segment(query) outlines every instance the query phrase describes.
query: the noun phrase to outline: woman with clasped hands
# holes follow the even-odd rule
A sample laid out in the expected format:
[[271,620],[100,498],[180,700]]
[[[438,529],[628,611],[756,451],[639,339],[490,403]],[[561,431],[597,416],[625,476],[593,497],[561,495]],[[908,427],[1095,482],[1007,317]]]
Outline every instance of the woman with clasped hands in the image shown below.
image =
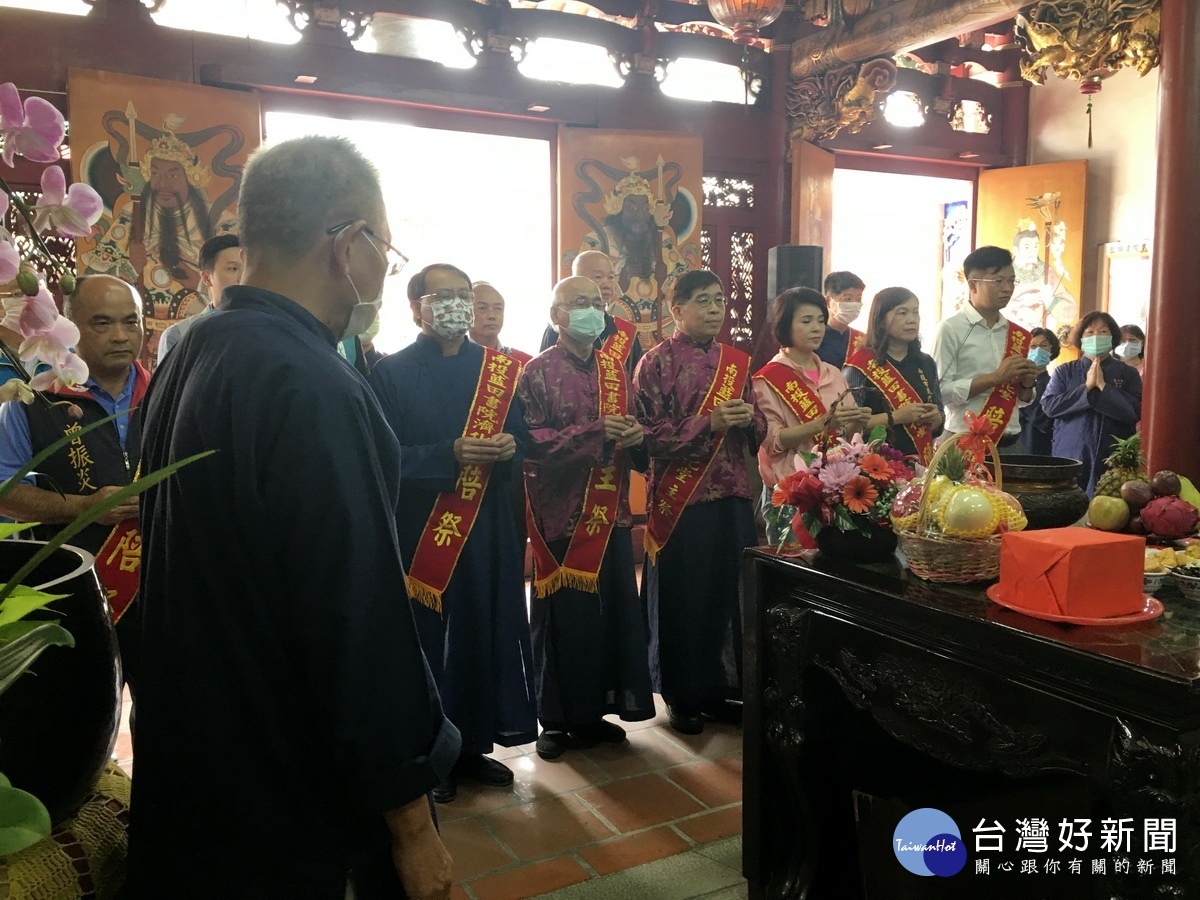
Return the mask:
[[1053,372],[1041,404],[1043,411],[1055,421],[1052,443],[1053,455],[1081,460],[1085,464],[1078,482],[1091,496],[1103,468],[1103,460],[1111,453],[1115,440],[1131,437],[1141,416],[1142,383],[1140,375],[1133,367],[1113,357],[1111,351],[1120,334],[1116,321],[1105,312],[1091,312],[1077,324],[1072,334],[1072,341],[1084,354],[1081,358],[1059,365]]

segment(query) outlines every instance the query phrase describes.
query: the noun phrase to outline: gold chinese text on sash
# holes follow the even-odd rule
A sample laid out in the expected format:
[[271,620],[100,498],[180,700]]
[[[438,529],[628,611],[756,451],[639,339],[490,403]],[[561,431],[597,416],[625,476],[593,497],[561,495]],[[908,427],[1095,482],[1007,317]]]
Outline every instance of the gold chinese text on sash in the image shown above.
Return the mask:
[[[460,466],[454,491],[439,493],[420,538],[406,577],[409,596],[437,611],[442,611],[442,596],[451,579],[459,558],[480,510],[492,470],[492,464]],[[463,433],[464,437],[488,439],[501,432],[514,396],[517,382],[522,368],[519,362],[485,346],[479,379]]]
[[[527,524],[535,561],[534,588],[539,598],[565,587],[594,593],[599,591],[598,576],[610,537],[615,526],[627,465],[627,455],[619,448],[611,464],[590,468],[582,509],[561,565],[557,562],[537,526],[528,502],[526,508]],[[598,350],[595,354],[598,382],[598,417],[601,421],[606,415],[627,415],[629,390],[625,372],[620,361]]]
[[[994,387],[980,413],[980,417],[990,423],[989,437],[997,443],[1001,439],[1016,407],[1018,389],[1015,380]],[[1026,357],[1032,334],[1009,321],[1007,328],[1006,343],[1002,359],[1012,356]]]
[[129,519],[115,526],[96,556],[97,577],[105,591],[114,623],[118,622],[135,600],[139,587],[139,581],[142,543],[138,521],[134,519]]
[[608,337],[601,348],[601,352],[616,360],[619,365],[624,366],[631,352],[633,341],[637,340],[636,333],[636,327],[630,322],[619,318],[613,317],[616,328],[615,332]]
[[[644,544],[646,552],[652,563],[666,545],[685,508],[704,477],[724,442],[726,431],[717,435],[707,459],[703,461],[674,461],[667,467],[657,485],[648,510],[648,518]],[[746,353],[722,344],[713,382],[697,414],[701,416],[710,414],[720,404],[728,400],[741,397],[747,381],[750,359]]]
[[801,424],[807,424],[826,414],[827,410],[818,395],[812,391],[795,370],[781,362],[769,362],[752,377],[769,385],[787,405]]
[[[907,404],[927,402],[890,361],[881,363],[875,352],[867,347],[847,359],[847,364],[861,372],[882,394],[890,409],[894,411]],[[933,440],[932,431],[928,425],[907,424],[901,426],[909,436],[915,446],[920,464],[928,466],[933,454]]]
[[865,347],[866,343],[866,334],[848,327],[847,360]]

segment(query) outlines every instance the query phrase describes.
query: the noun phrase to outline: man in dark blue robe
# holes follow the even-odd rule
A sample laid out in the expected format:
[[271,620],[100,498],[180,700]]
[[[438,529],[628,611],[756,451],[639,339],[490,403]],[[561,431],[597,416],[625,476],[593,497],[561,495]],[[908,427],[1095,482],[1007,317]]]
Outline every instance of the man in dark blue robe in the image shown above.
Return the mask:
[[[494,744],[513,747],[537,739],[529,627],[524,596],[523,552],[518,543],[510,499],[512,479],[520,474],[517,444],[525,438],[520,402],[512,401],[506,417],[486,439],[463,435],[483,376],[486,349],[465,337],[474,315],[470,279],[456,267],[437,263],[414,276],[408,287],[409,301],[423,329],[414,344],[381,360],[370,378],[388,422],[401,444],[401,477],[398,521],[403,558],[413,579],[415,556],[439,496],[455,493],[467,467],[491,467],[476,518],[440,597],[414,595],[413,613],[448,716],[462,733],[462,753],[453,773],[433,793],[438,803],[454,800],[460,777],[499,788],[512,784],[512,770],[487,756]],[[515,374],[520,363],[509,360]]]
[[259,151],[245,169],[239,206],[247,266],[243,285],[228,288],[225,307],[198,321],[153,377],[147,397],[143,434],[143,473],[203,451],[215,451],[142,495],[144,692],[139,692],[127,897],[156,899],[301,897],[334,900],[416,896],[441,896],[449,889],[451,861],[435,829],[428,793],[448,771],[459,749],[458,733],[442,712],[406,598],[395,516],[400,450],[366,381],[334,349],[359,301],[379,295],[386,269],[387,223],[376,171],[346,139],[306,137]]

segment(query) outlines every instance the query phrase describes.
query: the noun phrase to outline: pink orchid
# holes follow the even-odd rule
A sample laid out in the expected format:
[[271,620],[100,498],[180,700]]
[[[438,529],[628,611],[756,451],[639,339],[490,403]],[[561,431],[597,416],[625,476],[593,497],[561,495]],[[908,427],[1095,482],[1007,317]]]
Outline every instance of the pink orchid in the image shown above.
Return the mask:
[[49,328],[40,333],[28,337],[21,345],[18,352],[22,362],[43,362],[51,365],[63,359],[79,341],[80,333],[76,325],[65,317],[59,316]]
[[51,363],[48,370],[33,376],[30,382],[30,387],[35,390],[56,392],[64,389],[79,390],[83,388],[88,378],[88,367],[78,355],[68,352],[64,357]]
[[55,303],[45,284],[41,282],[38,294],[32,297],[23,297],[24,303],[19,315],[18,324],[16,329],[22,336],[27,337],[43,332],[52,327],[59,316]]
[[65,135],[66,127],[64,117],[51,103],[39,97],[29,97],[22,103],[15,84],[8,82],[0,85],[0,138],[3,142],[2,158],[5,164],[11,167],[15,155],[20,154],[33,162],[48,163],[57,161],[60,157],[58,149]]
[[[19,270],[20,256],[16,247],[5,237],[0,236],[0,284],[12,281],[16,276]],[[0,209],[0,217],[3,217],[3,209]]]
[[91,234],[91,225],[98,221],[103,211],[103,203],[98,193],[91,187],[83,183],[74,183],[67,189],[64,174],[58,166],[51,166],[43,171],[41,179],[42,195],[36,208],[35,227],[41,233],[52,227],[63,237],[85,237]]

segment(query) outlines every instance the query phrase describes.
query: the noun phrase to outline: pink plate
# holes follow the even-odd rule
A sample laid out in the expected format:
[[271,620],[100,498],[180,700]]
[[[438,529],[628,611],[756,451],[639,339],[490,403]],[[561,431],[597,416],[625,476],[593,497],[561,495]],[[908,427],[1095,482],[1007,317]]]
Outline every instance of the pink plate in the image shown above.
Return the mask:
[[1131,614],[1109,617],[1081,617],[1065,616],[1022,608],[1002,598],[999,583],[988,587],[986,593],[989,598],[998,604],[1021,614],[1036,618],[1059,623],[1089,626],[1116,626],[1133,624],[1151,620],[1161,615],[1164,610],[1163,603],[1149,595],[1144,595],[1145,605],[1141,611]]

